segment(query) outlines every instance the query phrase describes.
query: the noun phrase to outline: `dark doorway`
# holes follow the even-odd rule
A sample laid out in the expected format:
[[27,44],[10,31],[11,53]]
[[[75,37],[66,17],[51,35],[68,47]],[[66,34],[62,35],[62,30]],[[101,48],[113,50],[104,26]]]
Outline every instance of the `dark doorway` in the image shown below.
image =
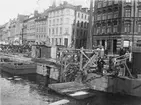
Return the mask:
[[65,46],[68,47],[68,38],[65,38],[64,43]]
[[102,40],[102,47],[103,45],[105,49],[105,40]]
[[113,53],[117,53],[117,40],[115,38],[113,41]]

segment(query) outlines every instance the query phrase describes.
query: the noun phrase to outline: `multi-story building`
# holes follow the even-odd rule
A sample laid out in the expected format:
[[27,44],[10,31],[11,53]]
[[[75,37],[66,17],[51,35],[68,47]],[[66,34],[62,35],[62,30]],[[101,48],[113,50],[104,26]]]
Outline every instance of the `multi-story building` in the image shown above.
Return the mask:
[[9,37],[11,45],[13,43],[14,43],[15,38],[16,34],[16,19],[12,19],[14,20],[10,20],[10,37]]
[[49,45],[49,37],[47,35],[47,14],[43,13],[39,15],[35,20],[35,29],[36,43],[41,44],[39,43],[43,43],[43,42],[47,44],[48,43]]
[[28,17],[28,18],[23,21],[23,32],[22,30],[23,34],[22,32],[23,36],[23,40],[27,43],[31,43],[31,44],[35,43],[36,40],[35,31],[36,33],[35,22],[36,17],[38,17],[38,12],[36,11],[33,12],[35,13],[29,16]]
[[82,47],[84,42],[87,42],[85,41],[88,28],[87,30],[88,18],[88,13],[86,9],[82,8],[80,7],[82,6],[75,6],[67,3],[67,2],[63,2],[65,3],[58,5],[60,6],[54,6],[56,5],[51,6],[47,11],[48,11],[48,21],[47,28],[48,26],[47,35],[48,35],[50,39],[50,43],[54,45],[61,45],[70,46],[72,43],[72,39],[74,39],[76,41],[77,45],[82,45],[80,46],[75,46],[78,47]]
[[2,40],[4,44],[9,44],[10,39],[9,41],[10,33],[9,29],[10,25],[10,22],[9,22],[5,23],[5,24],[1,26],[1,40]]
[[132,42],[136,45],[137,40],[141,40],[141,34],[140,36],[141,30],[141,0],[97,0],[95,1],[94,12],[94,27],[93,40],[93,44],[96,45],[102,45],[106,47],[104,48],[109,50],[108,51],[115,53],[117,52],[120,47],[132,47]]

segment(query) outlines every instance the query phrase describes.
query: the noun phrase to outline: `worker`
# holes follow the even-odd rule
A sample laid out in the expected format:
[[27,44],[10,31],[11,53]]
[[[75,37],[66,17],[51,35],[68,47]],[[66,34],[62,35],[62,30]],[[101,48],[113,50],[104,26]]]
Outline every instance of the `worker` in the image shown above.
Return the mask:
[[103,68],[105,63],[103,59],[104,58],[99,57],[98,61],[97,62],[98,71],[103,74]]

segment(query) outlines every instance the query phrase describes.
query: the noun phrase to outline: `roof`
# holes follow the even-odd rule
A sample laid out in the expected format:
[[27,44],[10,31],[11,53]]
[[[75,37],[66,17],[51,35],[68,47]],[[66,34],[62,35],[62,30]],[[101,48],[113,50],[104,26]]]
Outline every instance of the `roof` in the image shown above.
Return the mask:
[[59,6],[53,7],[55,6],[50,6],[49,9],[46,10],[46,12],[50,12],[63,9],[66,8],[74,9],[74,10],[86,13],[88,13],[88,11],[85,11],[85,8],[81,8],[82,6],[81,5],[77,5],[77,6],[67,3],[63,3],[65,4],[60,4]]

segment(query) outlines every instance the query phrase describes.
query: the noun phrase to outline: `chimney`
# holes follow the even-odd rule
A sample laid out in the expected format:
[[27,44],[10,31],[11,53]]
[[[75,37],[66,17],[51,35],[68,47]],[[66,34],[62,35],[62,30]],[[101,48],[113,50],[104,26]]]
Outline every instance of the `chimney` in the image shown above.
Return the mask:
[[34,17],[37,17],[38,15],[38,11],[36,9],[34,12]]

